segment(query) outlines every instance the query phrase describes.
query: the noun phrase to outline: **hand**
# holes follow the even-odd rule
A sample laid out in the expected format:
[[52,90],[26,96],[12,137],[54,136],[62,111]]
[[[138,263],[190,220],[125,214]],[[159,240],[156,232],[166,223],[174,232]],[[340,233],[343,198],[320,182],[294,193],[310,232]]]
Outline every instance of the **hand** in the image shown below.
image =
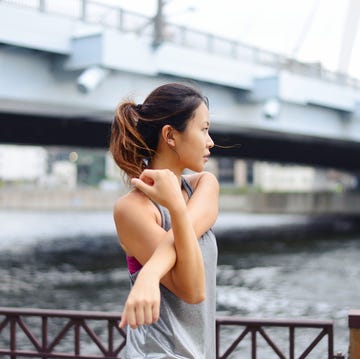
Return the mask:
[[166,169],[162,170],[155,170],[145,169],[141,174],[139,178],[134,178],[131,180],[131,184],[141,191],[155,202],[169,209],[169,210],[178,208],[182,204],[186,205],[185,201],[182,195],[179,181],[175,174],[171,171]]
[[132,288],[126,301],[119,326],[122,330],[127,324],[134,329],[141,325],[150,325],[158,320],[160,312],[160,295],[159,280],[155,279],[143,272],[141,270]]

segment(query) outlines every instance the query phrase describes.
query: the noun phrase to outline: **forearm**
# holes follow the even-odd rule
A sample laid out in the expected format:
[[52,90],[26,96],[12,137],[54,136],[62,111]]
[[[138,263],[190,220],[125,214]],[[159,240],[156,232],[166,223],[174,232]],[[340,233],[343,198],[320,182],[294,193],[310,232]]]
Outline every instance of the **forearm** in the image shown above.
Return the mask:
[[202,254],[189,214],[185,206],[177,209],[171,212],[172,228],[174,240],[174,246],[176,253],[176,261],[170,273],[174,284],[178,290],[182,292],[184,300],[193,303],[201,302],[205,296],[205,273]]
[[[201,253],[196,236],[197,235],[192,228],[192,224],[189,218],[190,216],[185,213],[185,220],[183,212],[178,215],[172,216],[173,228],[167,232],[165,236],[158,245],[150,258],[144,265],[139,275],[144,280],[155,280],[160,281],[166,286],[173,290],[175,294],[188,301],[199,301],[195,297],[202,297],[205,284],[203,274],[203,262]],[[175,245],[174,241],[174,237],[178,239]],[[195,271],[198,276],[193,276]]]
[[218,201],[219,185],[215,176],[207,172],[199,174],[192,184],[194,191],[187,203],[187,207],[197,238],[199,238],[215,224],[218,214]]
[[165,238],[160,242],[147,262],[146,262],[141,270],[142,274],[150,275],[160,282],[160,281],[174,266],[176,262],[176,253],[174,245],[174,240],[172,230],[171,230],[166,233]]
[[[176,217],[172,218],[173,228],[168,231],[165,236],[158,245],[150,258],[145,264],[139,274],[145,280],[154,279],[161,282],[168,287],[170,286],[176,295],[183,297],[182,293],[188,293],[187,297],[198,296],[201,292],[204,285],[203,277],[200,273],[202,273],[203,263],[201,254],[197,239],[203,234],[198,231],[192,230],[189,236],[191,238],[190,243],[181,240],[177,242],[177,247],[175,247],[174,240],[175,235],[173,231],[175,223],[175,228],[187,225],[186,226],[188,229],[192,227],[195,228],[195,222],[198,217],[195,213],[194,207],[189,206],[190,202],[188,201],[188,213],[186,223],[178,223]],[[195,271],[200,275],[194,276]],[[182,216],[179,213],[180,221]],[[187,298],[190,302],[192,298]]]

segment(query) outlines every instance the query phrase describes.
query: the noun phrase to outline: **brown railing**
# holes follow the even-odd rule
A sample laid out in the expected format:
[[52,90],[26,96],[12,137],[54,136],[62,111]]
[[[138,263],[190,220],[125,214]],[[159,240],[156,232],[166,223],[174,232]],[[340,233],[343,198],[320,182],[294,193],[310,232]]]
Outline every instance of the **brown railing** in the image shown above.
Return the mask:
[[[119,354],[125,345],[126,339],[125,332],[118,328],[118,324],[120,317],[120,313],[50,310],[7,308],[0,308],[0,354],[7,355],[12,359],[19,357],[58,358],[105,359],[120,358]],[[7,343],[5,337],[6,328],[8,330]],[[106,327],[106,336],[104,333]]]
[[[228,318],[217,318],[216,327],[216,359],[228,359],[236,350],[244,340],[245,338],[250,337],[250,354],[251,359],[257,359],[258,349],[257,340],[260,336],[266,344],[268,349],[272,352],[272,358],[289,359],[294,359],[295,355],[296,343],[295,339],[296,329],[316,329],[315,335],[308,345],[303,350],[301,354],[297,353],[296,358],[301,359],[305,359],[323,339],[327,340],[326,349],[327,354],[326,358],[331,359],[344,359],[345,357],[339,353],[334,356],[333,327],[333,322],[329,320],[321,320],[271,319],[267,320],[261,319],[254,319],[234,317]],[[288,328],[288,345],[289,343],[288,355],[284,353],[267,332],[271,328]],[[220,353],[221,340],[220,335],[223,326],[239,327],[239,334],[229,343],[227,343],[227,348]],[[232,333],[238,328],[233,328]]]
[[[120,313],[50,310],[14,308],[0,308],[0,355],[5,355],[13,359],[20,357],[55,358],[100,359],[120,358],[121,352],[126,342],[125,332],[118,328]],[[270,350],[279,358],[286,359],[295,359],[295,329],[302,328],[311,328],[319,330],[317,334],[303,352],[296,356],[299,359],[307,358],[314,348],[326,338],[327,342],[327,359],[345,359],[342,354],[334,355],[333,340],[333,321],[297,320],[265,320],[231,317],[233,318],[218,318],[216,324],[216,359],[224,359],[240,355],[236,351],[249,334],[250,340],[250,353],[252,359],[256,359],[258,346],[257,337],[262,337]],[[288,328],[289,355],[284,354],[270,336],[267,330],[274,327],[281,328]],[[226,335],[226,345],[221,345],[221,333],[224,327],[232,329],[231,334],[240,327],[240,334],[233,340]]]

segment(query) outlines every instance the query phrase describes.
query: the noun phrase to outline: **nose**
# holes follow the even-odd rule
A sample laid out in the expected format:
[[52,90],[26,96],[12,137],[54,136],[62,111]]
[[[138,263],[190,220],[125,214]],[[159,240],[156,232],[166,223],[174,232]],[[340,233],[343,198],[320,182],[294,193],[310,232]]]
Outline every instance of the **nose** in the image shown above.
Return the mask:
[[209,136],[211,135],[208,135],[207,144],[207,146],[209,149],[214,147],[214,143],[211,137]]

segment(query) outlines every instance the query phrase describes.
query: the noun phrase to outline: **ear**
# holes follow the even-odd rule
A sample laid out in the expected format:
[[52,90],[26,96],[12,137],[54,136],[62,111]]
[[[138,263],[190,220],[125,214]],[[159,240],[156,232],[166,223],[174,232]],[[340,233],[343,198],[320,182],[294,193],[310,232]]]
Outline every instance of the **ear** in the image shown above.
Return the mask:
[[175,131],[172,126],[168,125],[166,125],[162,127],[161,133],[162,137],[165,143],[166,143],[171,147],[175,147],[175,137],[174,135]]

